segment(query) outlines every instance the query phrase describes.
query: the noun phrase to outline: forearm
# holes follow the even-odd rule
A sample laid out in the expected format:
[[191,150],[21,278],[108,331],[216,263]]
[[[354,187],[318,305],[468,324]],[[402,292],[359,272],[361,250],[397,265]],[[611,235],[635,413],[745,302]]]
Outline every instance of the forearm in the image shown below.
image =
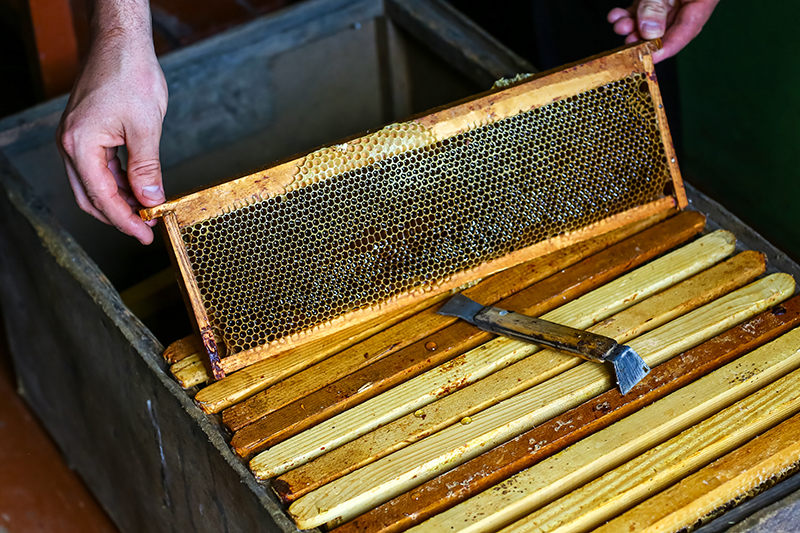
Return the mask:
[[93,38],[101,38],[110,34],[114,35],[121,34],[134,38],[149,41],[152,47],[151,35],[152,31],[150,7],[148,0],[95,0],[91,28]]
[[135,56],[155,59],[155,54],[152,38],[152,28],[150,8],[148,0],[95,0],[91,26],[91,46],[89,55],[112,53],[118,56],[120,60],[127,59],[123,56]]
[[[106,96],[118,99],[117,110],[121,111],[125,101],[135,100],[138,95],[165,92],[164,81],[153,46],[151,17],[148,0],[94,0],[94,9],[91,28],[91,46],[81,75],[73,91],[73,97],[78,102],[89,92],[96,92],[103,86],[112,86],[117,83],[128,83],[128,89],[114,94],[110,91],[106,91]],[[166,112],[166,98],[158,105],[160,116]]]

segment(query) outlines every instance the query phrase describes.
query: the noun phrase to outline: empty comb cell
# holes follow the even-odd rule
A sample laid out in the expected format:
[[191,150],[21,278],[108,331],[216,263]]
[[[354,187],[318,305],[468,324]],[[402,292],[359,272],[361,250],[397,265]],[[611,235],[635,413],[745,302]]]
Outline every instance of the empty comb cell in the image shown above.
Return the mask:
[[649,56],[655,45],[646,42],[548,76],[539,76],[415,120],[389,126],[363,137],[312,152],[306,156],[145,211],[145,219],[173,212],[180,242],[171,236],[174,253],[186,259],[184,282],[199,295],[194,310],[201,332],[205,326],[224,340],[217,377],[309,339],[330,334],[398,306],[450,290],[475,279],[663,209],[683,204],[682,190]]

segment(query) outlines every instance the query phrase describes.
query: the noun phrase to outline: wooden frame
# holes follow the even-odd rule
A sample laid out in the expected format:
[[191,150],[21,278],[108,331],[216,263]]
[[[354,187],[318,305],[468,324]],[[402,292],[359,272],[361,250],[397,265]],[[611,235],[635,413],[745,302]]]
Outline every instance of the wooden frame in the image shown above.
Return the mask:
[[[142,211],[142,217],[146,220],[173,215],[177,227],[168,236],[175,257],[185,254],[184,244],[175,231],[263,200],[285,194],[321,179],[314,169],[329,158],[343,161],[337,169],[349,169],[363,167],[385,157],[445,140],[479,125],[487,124],[567,98],[637,73],[645,75],[651,94],[672,185],[662,198],[640,205],[590,224],[579,230],[553,237],[456,273],[434,285],[414,288],[376,304],[350,310],[324,324],[319,323],[301,332],[217,359],[219,350],[209,329],[203,338],[211,369],[216,379],[255,362],[276,355],[303,344],[316,341],[345,330],[354,330],[380,316],[395,314],[402,309],[431,297],[451,291],[498,271],[677,206],[683,208],[687,203],[663,111],[650,56],[660,45],[659,41],[627,46],[558,71],[540,74],[504,89],[496,89],[407,122],[388,126],[374,133],[339,144],[329,146],[272,167]],[[191,304],[199,333],[210,323],[201,300]],[[181,271],[187,295],[200,294],[195,278]]]

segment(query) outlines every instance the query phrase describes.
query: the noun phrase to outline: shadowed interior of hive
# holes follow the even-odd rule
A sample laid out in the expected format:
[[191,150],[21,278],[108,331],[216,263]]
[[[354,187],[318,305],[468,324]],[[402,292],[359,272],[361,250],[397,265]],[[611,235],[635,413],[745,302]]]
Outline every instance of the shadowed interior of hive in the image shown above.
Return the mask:
[[327,166],[320,179],[302,179],[302,186],[184,228],[181,234],[210,320],[231,354],[272,342],[324,323],[353,310],[374,306],[400,294],[438,284],[455,274],[561,234],[565,234],[664,196],[670,175],[652,100],[644,74],[635,74],[612,83],[433,143],[387,152],[384,158],[354,166],[346,155]]

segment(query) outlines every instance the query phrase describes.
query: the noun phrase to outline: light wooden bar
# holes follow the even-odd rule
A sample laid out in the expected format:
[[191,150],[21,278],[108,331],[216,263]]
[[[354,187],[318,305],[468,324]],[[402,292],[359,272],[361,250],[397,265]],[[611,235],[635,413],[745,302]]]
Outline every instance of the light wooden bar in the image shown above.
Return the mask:
[[[487,341],[493,336],[464,321],[449,320],[453,324],[434,335],[425,338],[313,393],[296,400],[236,432],[231,443],[237,453],[246,456],[272,446],[304,430],[423,372]],[[686,213],[631,237],[602,252],[501,301],[498,306],[523,313],[538,316],[603,284],[642,263],[665,252],[693,235],[702,224],[702,217]]]
[[[498,338],[442,366],[343,413],[325,423],[307,431],[258,455],[250,464],[257,477],[263,479],[279,475],[355,438],[404,415],[415,411],[453,391],[454,384],[465,386],[505,366],[529,356],[537,350],[535,346],[504,338]],[[676,283],[688,278],[714,264],[734,250],[735,240],[729,232],[714,232],[642,267],[544,316],[545,319],[582,329],[601,321]],[[544,379],[576,364],[576,358],[551,352],[537,357],[543,369],[540,373]]]
[[[471,417],[469,424],[457,424],[396,452],[308,494],[292,504],[289,511],[301,528],[308,528],[331,522],[344,522],[434,477],[440,473],[466,461],[611,388],[615,382],[606,367],[597,364],[585,363]],[[794,280],[786,274],[774,274],[734,292],[628,343],[652,368],[686,349],[693,347],[790,296],[794,290]]]
[[202,384],[208,380],[208,376],[203,359],[197,353],[183,358],[177,362],[170,366],[170,371],[178,383],[182,388],[187,389]]
[[[292,501],[319,487],[423,438],[533,386],[539,382],[526,366],[527,359],[499,371],[478,382],[430,404],[420,413],[408,415],[357,439],[277,478],[273,483],[274,490],[283,501]],[[625,343],[634,338],[748,283],[765,271],[765,259],[761,253],[749,251],[741,254],[664,291],[588,329],[594,333],[613,338],[620,343]]]
[[[796,369],[800,363],[800,330],[795,329],[776,340],[754,351],[605,429],[579,442],[558,454],[539,463],[496,486],[411,529],[415,532],[432,531],[492,531],[519,519],[580,487],[605,473],[713,415],[722,408],[742,399],[780,377]],[[743,418],[745,414],[737,409],[733,419]],[[655,476],[661,468],[647,471]]]
[[[800,297],[795,297],[658,366],[625,396],[613,389],[461,465],[341,526],[336,533],[399,533],[495,485],[584,438],[616,422],[704,375],[770,341],[800,324]],[[676,494],[638,513],[637,508],[630,511],[636,516],[615,521],[620,525],[603,532],[636,532],[635,526],[646,523],[644,517],[656,516],[654,510],[671,509],[669,501],[687,501]],[[279,477],[272,485],[278,490]]]

